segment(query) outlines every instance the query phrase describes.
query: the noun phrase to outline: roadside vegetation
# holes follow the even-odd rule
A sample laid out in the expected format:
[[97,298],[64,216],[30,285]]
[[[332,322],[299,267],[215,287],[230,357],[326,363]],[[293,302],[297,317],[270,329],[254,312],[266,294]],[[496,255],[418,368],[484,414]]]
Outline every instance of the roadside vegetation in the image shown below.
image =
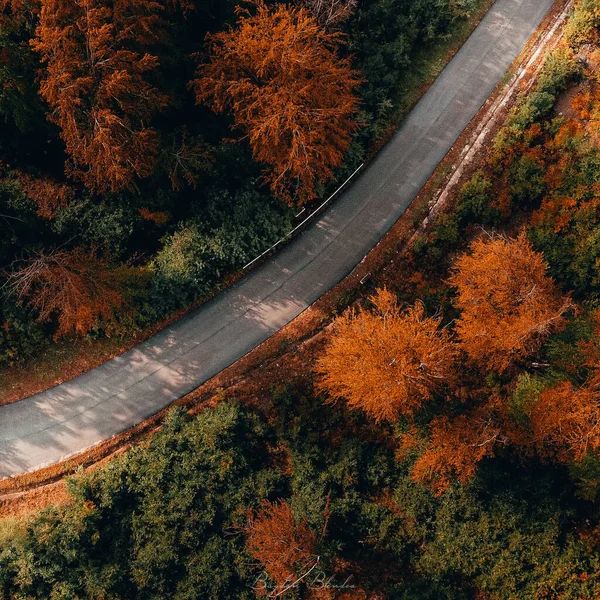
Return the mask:
[[[0,598],[149,598],[247,598],[439,600],[592,599],[600,596],[600,203],[600,1],[578,0],[557,48],[547,55],[534,87],[524,92],[445,214],[377,279],[371,294],[344,312],[326,333],[316,356],[308,358],[302,376],[246,396],[224,398],[217,406],[193,417],[180,410],[172,411],[159,434],[106,465],[69,481],[70,503],[0,524]],[[363,106],[368,105],[371,81],[363,64]],[[219,88],[202,91],[218,104]]]
[[[358,3],[353,0],[309,0],[285,3],[193,0],[167,2],[117,1],[1,0],[0,5],[0,118],[0,229],[0,369],[8,373],[11,387],[32,373],[48,386],[69,370],[79,347],[88,355],[103,355],[78,341],[103,343],[108,355],[173,314],[213,294],[226,282],[226,278],[291,230],[300,207],[320,198],[353,171],[427,84],[452,45],[456,45],[489,0],[403,2],[399,0]],[[423,73],[416,78],[412,60]],[[432,51],[431,65],[422,57]]]

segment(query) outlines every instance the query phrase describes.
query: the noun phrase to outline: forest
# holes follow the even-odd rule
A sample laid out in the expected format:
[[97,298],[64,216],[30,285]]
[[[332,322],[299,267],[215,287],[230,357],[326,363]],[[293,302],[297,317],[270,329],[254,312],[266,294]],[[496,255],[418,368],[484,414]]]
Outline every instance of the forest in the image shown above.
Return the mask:
[[[300,369],[247,395],[223,392],[215,406],[192,415],[181,408],[171,410],[159,432],[101,466],[68,479],[68,501],[27,515],[0,519],[0,599],[157,599],[459,600],[596,599],[600,591],[600,0],[576,0],[557,46],[545,54],[533,88],[523,91],[450,205],[408,250],[371,281],[368,292],[343,306]],[[2,362],[9,366],[61,338],[123,336],[201,298],[289,227],[298,208],[322,197],[369,153],[388,129],[398,101],[398,85],[419,50],[440,44],[477,4],[450,0],[299,1],[295,3],[105,0],[5,0],[0,27],[3,84],[0,88],[2,193],[4,328],[0,332]],[[307,136],[306,114],[316,100],[330,107]]]

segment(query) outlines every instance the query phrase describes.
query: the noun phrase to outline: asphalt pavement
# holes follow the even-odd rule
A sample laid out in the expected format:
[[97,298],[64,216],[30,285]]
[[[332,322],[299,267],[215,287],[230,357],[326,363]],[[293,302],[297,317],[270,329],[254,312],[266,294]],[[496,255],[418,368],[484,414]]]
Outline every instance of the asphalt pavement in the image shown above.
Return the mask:
[[38,469],[85,450],[145,420],[220,372],[270,337],[348,275],[400,217],[504,75],[553,4],[555,0],[499,0],[373,162],[359,176],[331,206],[290,243],[218,297],[126,353],[73,380],[0,409],[0,479]]

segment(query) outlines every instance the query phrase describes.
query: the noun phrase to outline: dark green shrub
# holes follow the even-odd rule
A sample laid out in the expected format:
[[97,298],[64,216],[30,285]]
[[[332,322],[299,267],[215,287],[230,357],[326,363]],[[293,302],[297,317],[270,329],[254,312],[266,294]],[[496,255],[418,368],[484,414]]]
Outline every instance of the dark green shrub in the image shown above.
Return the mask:
[[0,304],[0,367],[10,367],[20,365],[29,359],[39,354],[44,344],[50,342],[50,337],[46,332],[35,320],[34,316],[25,310],[15,305],[11,297],[6,297]]
[[513,202],[518,208],[529,207],[535,207],[539,202],[546,191],[545,172],[543,165],[535,158],[528,155],[523,155],[513,162],[509,171],[508,185],[509,193]]
[[486,225],[495,225],[500,221],[501,215],[499,209],[493,205],[493,187],[491,182],[482,171],[479,171],[463,186],[460,193],[456,211],[460,224],[476,223]]

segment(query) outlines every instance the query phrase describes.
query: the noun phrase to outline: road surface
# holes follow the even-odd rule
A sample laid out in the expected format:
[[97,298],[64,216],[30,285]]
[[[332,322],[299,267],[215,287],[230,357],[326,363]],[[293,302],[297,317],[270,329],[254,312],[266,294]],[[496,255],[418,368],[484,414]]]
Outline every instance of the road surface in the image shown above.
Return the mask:
[[0,408],[0,479],[44,467],[83,451],[143,421],[226,368],[288,323],[347,275],[378,242],[403,213],[493,90],[550,8],[555,0],[499,0],[369,167],[326,211],[286,247],[224,293],[132,350],[71,381],[21,401]]

